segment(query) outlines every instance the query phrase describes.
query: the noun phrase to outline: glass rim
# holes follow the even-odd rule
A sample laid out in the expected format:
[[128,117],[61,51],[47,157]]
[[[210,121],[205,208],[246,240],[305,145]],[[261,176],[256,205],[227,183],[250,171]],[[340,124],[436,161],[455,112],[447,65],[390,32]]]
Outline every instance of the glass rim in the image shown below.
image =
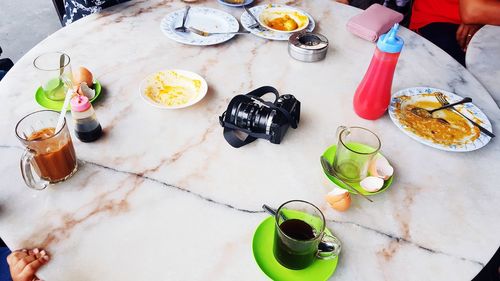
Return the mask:
[[[284,236],[291,240],[301,242],[306,242],[314,240],[316,240],[322,236],[325,230],[326,226],[326,220],[323,213],[321,211],[318,207],[311,203],[307,201],[303,200],[290,200],[285,202],[281,205],[278,208],[275,215],[275,225]],[[279,214],[281,209],[286,205],[290,203],[295,203],[293,202],[304,203],[312,207],[317,210],[321,217],[322,221],[322,225],[321,230],[313,239],[309,240],[300,240],[293,238],[289,236],[281,230],[278,223],[279,221]]]
[[[65,53],[60,51],[57,51],[53,52],[49,52],[43,53],[37,56],[33,61],[33,66],[37,69],[43,71],[58,71],[65,68],[70,65],[71,58]],[[61,68],[61,66],[57,68],[51,69],[43,68],[38,65],[37,64],[37,60],[42,57],[51,54],[57,54],[64,55],[66,59],[67,57],[67,61]]]
[[[381,147],[381,143],[380,139],[375,133],[370,130],[366,128],[357,126],[352,126],[354,127],[346,127],[341,130],[339,134],[339,140],[342,145],[347,149],[355,153],[364,155],[368,155],[377,153],[380,149]],[[373,152],[366,153],[368,152],[360,152],[352,149],[347,146],[342,139],[342,133],[347,130],[349,130],[350,129],[358,129],[366,131],[372,134],[376,139],[378,144],[376,149],[375,147]]]
[[53,112],[59,114],[59,112],[52,110],[40,110],[28,114],[19,120],[15,127],[15,132],[18,139],[22,141],[33,142],[39,142],[43,141],[48,140],[57,136],[61,133],[66,126],[66,118],[64,118],[63,126],[56,132],[51,136],[46,138],[41,139],[29,140],[23,137],[19,136],[18,131],[18,127],[20,126],[21,122],[32,115],[43,112]]

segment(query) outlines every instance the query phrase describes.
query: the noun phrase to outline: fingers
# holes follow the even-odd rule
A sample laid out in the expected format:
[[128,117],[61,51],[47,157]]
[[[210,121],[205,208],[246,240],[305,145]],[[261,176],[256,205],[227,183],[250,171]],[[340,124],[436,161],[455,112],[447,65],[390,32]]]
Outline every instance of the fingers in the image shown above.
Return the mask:
[[15,251],[8,256],[7,260],[9,264],[11,275],[13,278],[13,280],[31,280],[35,281],[40,279],[35,275],[38,269],[42,266],[49,261],[49,256],[46,251],[35,248],[36,249],[26,250],[26,249]]
[[471,40],[475,34],[482,26],[480,25],[471,25],[469,31],[468,29],[468,34],[466,40],[464,48],[464,51],[466,51],[469,44]]
[[12,267],[14,271],[15,272],[19,273],[23,271],[24,268],[37,259],[36,256],[30,255],[28,255],[21,259]]
[[[36,259],[35,259],[24,267],[20,274],[20,277],[25,278],[29,278],[34,276],[40,267],[47,263],[49,259],[49,255],[44,255],[40,257]],[[35,281],[39,279],[35,277]]]
[[459,45],[462,49],[465,49],[468,32],[468,28],[465,24],[461,24],[457,30],[456,34],[456,38]]
[[20,260],[28,255],[28,251],[25,249],[21,250],[18,250],[11,253],[7,258],[7,263],[11,266],[15,265]]

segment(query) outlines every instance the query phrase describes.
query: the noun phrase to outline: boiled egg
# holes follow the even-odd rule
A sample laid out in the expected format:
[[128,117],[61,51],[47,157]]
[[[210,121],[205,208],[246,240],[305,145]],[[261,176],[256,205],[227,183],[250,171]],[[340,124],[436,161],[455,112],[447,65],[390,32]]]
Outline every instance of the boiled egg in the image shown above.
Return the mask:
[[90,87],[94,86],[93,85],[93,76],[91,72],[86,68],[84,67],[80,67],[73,72],[73,82],[75,85],[79,85],[84,82]]
[[377,155],[371,162],[369,166],[369,173],[371,176],[378,177],[384,180],[388,179],[392,176],[394,172],[394,168],[391,166],[386,158],[380,155]]
[[350,208],[351,200],[350,193],[346,190],[339,188],[334,188],[333,190],[326,195],[326,200],[330,205],[333,209],[343,212]]
[[382,178],[373,176],[368,176],[370,177],[367,177],[360,182],[360,186],[365,190],[369,192],[375,192],[379,190],[383,187],[384,183],[384,181]]
[[93,99],[95,96],[95,90],[91,89],[87,84],[86,82],[83,82],[78,86],[77,91],[78,94],[86,96],[89,100]]

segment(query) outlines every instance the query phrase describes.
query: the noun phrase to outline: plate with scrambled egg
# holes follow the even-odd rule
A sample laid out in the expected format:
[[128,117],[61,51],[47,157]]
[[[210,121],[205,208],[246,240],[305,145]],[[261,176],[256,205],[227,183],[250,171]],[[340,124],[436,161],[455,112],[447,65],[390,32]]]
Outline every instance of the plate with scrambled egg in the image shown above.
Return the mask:
[[[446,151],[461,152],[473,151],[486,145],[492,138],[481,133],[478,128],[461,115],[451,109],[440,110],[433,113],[432,117],[424,117],[414,113],[413,108],[418,107],[430,110],[442,107],[436,97],[440,92],[444,95],[449,103],[451,103],[462,100],[462,97],[446,91],[438,89],[426,87],[417,87],[401,90],[393,95],[389,109],[389,114],[391,119],[405,134],[418,141],[429,146]],[[455,109],[475,122],[492,132],[492,127],[490,122],[486,116],[478,107],[471,103],[464,104],[455,106]]]
[[246,11],[241,15],[240,19],[242,26],[253,34],[259,37],[271,40],[288,40],[291,34],[298,31],[305,30],[310,32],[314,30],[315,26],[315,22],[311,15],[297,8],[284,5],[274,4],[268,4],[251,7],[250,10],[266,29],[263,31],[256,28],[250,28],[248,27],[256,23]]
[[142,98],[149,104],[158,108],[171,109],[176,109],[188,107],[200,101],[206,94],[208,90],[207,82],[199,75],[193,72],[182,70],[162,70],[150,75],[143,80],[140,86],[140,93]]

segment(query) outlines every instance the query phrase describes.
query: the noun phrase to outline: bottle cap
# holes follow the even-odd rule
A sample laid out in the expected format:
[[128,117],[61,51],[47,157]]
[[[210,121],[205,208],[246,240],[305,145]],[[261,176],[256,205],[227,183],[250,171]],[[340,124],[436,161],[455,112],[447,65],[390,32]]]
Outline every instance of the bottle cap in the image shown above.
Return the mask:
[[73,97],[70,102],[72,111],[81,112],[85,111],[90,108],[91,105],[88,98],[86,96],[80,95],[76,95],[78,96]]
[[384,52],[389,53],[398,53],[402,50],[404,43],[403,39],[396,35],[399,29],[399,25],[397,22],[391,29],[388,33],[381,35],[377,43],[377,45],[378,49]]

